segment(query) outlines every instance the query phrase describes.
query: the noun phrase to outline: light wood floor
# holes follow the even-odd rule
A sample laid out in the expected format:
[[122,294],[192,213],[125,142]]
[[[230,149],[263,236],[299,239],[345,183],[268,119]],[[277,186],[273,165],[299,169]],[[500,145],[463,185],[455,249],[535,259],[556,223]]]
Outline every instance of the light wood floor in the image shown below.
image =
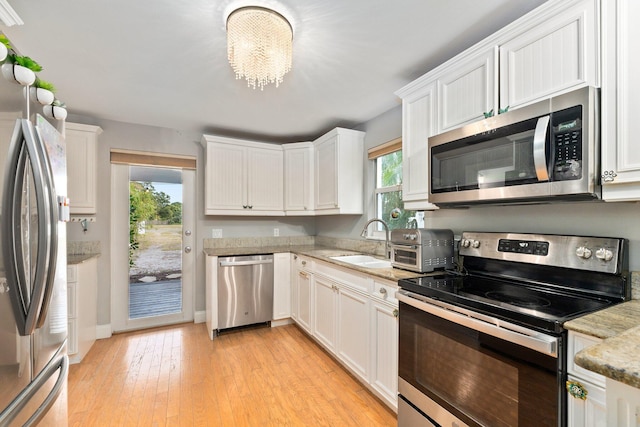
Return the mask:
[[97,341],[81,363],[71,366],[69,376],[69,426],[367,426],[396,426],[396,416],[299,329],[293,325],[271,328],[261,328],[225,333],[212,341],[207,337],[205,324],[185,324],[177,326],[116,335],[109,339]]

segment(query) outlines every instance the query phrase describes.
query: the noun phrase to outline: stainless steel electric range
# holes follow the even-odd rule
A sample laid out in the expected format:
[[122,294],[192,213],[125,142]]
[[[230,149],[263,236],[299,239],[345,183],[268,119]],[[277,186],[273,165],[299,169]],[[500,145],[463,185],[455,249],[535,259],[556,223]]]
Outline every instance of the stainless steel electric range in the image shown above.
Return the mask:
[[566,332],[562,326],[566,321],[629,299],[628,268],[628,241],[618,238],[528,234],[464,232],[459,245],[460,262],[456,271],[440,271],[426,276],[400,281],[399,390],[398,426],[407,426],[566,426]]

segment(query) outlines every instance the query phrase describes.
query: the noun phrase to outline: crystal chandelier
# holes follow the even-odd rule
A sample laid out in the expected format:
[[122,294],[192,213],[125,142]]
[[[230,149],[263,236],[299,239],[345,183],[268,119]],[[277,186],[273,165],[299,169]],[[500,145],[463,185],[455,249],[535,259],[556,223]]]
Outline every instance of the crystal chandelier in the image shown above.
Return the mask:
[[293,33],[291,25],[283,16],[272,10],[260,7],[251,7],[238,8],[230,14],[227,20],[227,46],[228,60],[236,75],[236,79],[245,78],[249,86],[254,87],[258,86],[261,90],[269,83],[275,83],[277,88],[282,83],[284,75],[291,70],[292,56],[292,43]]

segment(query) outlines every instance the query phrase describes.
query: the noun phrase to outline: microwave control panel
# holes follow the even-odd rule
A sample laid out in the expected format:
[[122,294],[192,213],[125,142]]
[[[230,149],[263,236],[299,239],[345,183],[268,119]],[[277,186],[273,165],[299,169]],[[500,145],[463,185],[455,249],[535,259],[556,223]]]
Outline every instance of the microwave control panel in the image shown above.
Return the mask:
[[554,157],[552,163],[553,167],[551,172],[554,181],[560,181],[578,179],[582,178],[582,162],[583,158],[582,153],[583,138],[581,114],[582,107],[578,106],[558,112],[553,113],[553,123],[552,134],[554,150],[553,153]]

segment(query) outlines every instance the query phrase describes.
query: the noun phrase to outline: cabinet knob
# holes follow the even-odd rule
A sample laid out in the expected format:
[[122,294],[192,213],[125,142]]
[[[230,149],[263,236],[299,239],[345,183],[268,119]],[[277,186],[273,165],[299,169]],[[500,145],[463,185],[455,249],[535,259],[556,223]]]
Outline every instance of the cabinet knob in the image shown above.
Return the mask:
[[394,309],[393,312],[393,316],[396,318],[400,317],[399,316],[399,311],[398,309]]
[[302,263],[301,264],[304,266],[306,266],[307,262],[304,260],[300,262]]
[[601,176],[602,181],[606,183],[609,182],[613,182],[617,176],[617,173],[614,172],[616,171],[610,170],[606,171],[605,170]]
[[383,295],[385,295],[387,292],[388,291],[384,288],[380,288],[379,293]]
[[583,385],[576,381],[566,381],[566,388],[568,392],[572,397],[583,400],[586,400],[588,392]]

